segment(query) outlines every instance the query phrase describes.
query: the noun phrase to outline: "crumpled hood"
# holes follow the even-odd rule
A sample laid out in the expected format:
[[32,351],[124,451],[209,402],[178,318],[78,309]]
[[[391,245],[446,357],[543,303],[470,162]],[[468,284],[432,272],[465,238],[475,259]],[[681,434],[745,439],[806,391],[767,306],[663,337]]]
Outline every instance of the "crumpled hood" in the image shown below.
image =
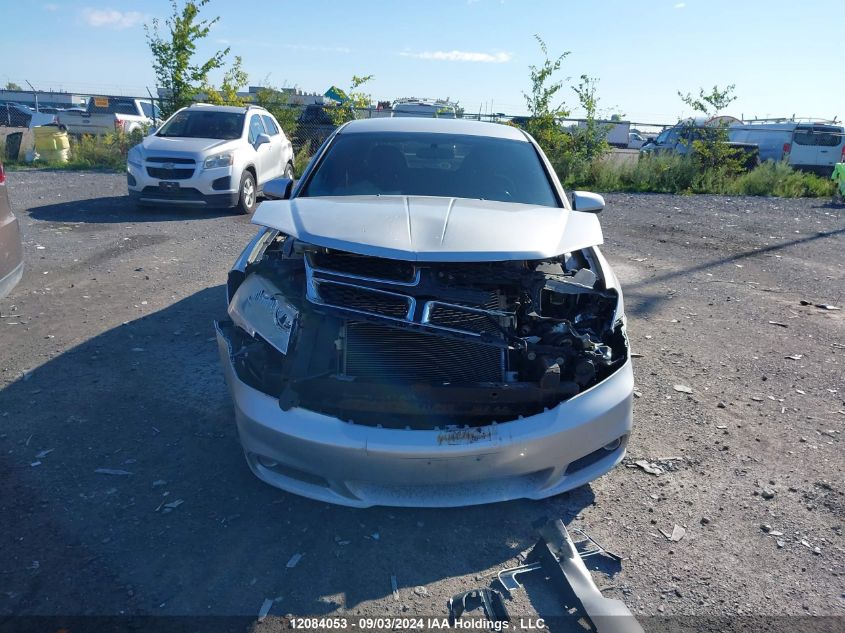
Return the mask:
[[302,197],[291,200],[262,202],[253,217],[253,223],[277,230],[315,245],[365,255],[411,261],[465,262],[473,261],[497,261],[550,258],[563,253],[601,244],[604,240],[596,214],[575,212],[560,208],[472,199],[414,196],[343,196],[339,197]]
[[236,143],[230,140],[199,138],[193,138],[161,137],[152,135],[145,138],[142,142],[142,147],[146,153],[155,152],[162,152],[166,154],[185,155],[194,154],[198,155],[214,149],[225,150],[227,145]]

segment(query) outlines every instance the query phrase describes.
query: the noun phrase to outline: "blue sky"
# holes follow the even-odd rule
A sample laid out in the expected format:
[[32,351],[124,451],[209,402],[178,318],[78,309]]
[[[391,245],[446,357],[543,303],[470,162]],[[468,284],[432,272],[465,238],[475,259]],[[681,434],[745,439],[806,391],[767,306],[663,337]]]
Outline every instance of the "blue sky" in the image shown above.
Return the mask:
[[[525,111],[523,92],[529,88],[528,66],[541,60],[534,33],[546,40],[550,53],[572,52],[564,63],[562,77],[586,74],[599,78],[600,107],[608,112],[621,112],[636,122],[667,122],[689,113],[676,94],[705,86],[735,84],[738,100],[725,112],[737,116],[845,116],[845,89],[840,50],[841,0],[817,0],[801,5],[786,1],[660,0],[585,2],[542,0],[357,0],[353,2],[322,0],[212,0],[205,14],[221,18],[199,52],[227,46],[242,57],[251,82],[323,92],[333,83],[345,88],[353,74],[376,76],[367,88],[377,100],[411,96],[452,98],[468,109],[519,114]],[[0,83],[28,80],[40,89],[59,88],[72,91],[146,94],[144,88],[155,84],[142,24],[170,13],[168,0],[57,0],[53,2],[1,0],[4,26],[0,46]],[[574,107],[576,95],[567,89],[564,98]]]

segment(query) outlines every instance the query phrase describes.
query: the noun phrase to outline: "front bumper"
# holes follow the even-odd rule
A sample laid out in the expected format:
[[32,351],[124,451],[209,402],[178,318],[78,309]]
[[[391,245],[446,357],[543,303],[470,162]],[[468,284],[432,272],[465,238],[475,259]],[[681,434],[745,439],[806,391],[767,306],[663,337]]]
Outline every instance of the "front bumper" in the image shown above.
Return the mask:
[[[156,178],[149,175],[147,165],[127,163],[127,182],[128,194],[134,201],[144,204],[160,204],[217,208],[230,208],[236,206],[239,200],[239,179],[235,178],[232,167],[223,167],[205,170],[198,166],[191,177],[177,180]],[[178,188],[161,189],[160,182],[178,182]]]
[[623,458],[632,423],[633,372],[630,360],[605,381],[543,413],[511,422],[472,429],[444,430],[387,429],[354,424],[301,408],[282,411],[277,399],[254,389],[237,377],[231,357],[231,344],[218,325],[217,338],[226,380],[233,398],[239,435],[251,471],[268,484],[308,498],[355,507],[385,506],[446,507],[489,503],[523,498],[536,499],[550,497],[590,482],[613,468]]

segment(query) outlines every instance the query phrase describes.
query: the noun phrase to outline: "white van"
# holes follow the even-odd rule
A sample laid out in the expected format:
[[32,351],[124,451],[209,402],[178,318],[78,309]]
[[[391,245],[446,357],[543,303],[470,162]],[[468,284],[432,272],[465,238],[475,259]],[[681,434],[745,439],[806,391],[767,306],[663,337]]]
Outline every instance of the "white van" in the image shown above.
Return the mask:
[[783,122],[745,122],[732,125],[729,129],[729,141],[756,144],[759,148],[760,161],[770,160],[777,161],[786,159],[792,167],[829,176],[836,162],[845,161],[845,127],[828,123],[806,123],[791,121]]

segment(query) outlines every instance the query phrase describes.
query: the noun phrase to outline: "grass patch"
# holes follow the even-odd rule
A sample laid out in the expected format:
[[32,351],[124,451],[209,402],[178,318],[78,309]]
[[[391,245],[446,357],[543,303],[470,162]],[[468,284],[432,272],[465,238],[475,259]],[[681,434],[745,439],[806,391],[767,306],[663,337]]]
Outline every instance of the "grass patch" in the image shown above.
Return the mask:
[[736,174],[715,167],[704,169],[692,157],[673,155],[658,155],[640,158],[636,163],[618,163],[606,159],[596,161],[577,170],[572,170],[563,180],[567,189],[586,188],[609,192],[643,192],[684,194],[707,193],[712,194],[791,197],[823,197],[832,196],[834,192],[834,183],[815,174],[794,170],[784,162],[775,163],[768,161],[747,172]]
[[[91,135],[84,135],[80,137],[69,136],[69,162],[44,161],[40,159],[33,162],[18,161],[8,161],[4,164],[12,170],[29,168],[67,170],[100,170],[120,172],[126,170],[126,159],[129,149],[138,143],[143,139],[143,132],[139,130],[127,134],[122,132],[118,132],[95,136]],[[0,148],[1,156],[5,156],[5,146]]]

